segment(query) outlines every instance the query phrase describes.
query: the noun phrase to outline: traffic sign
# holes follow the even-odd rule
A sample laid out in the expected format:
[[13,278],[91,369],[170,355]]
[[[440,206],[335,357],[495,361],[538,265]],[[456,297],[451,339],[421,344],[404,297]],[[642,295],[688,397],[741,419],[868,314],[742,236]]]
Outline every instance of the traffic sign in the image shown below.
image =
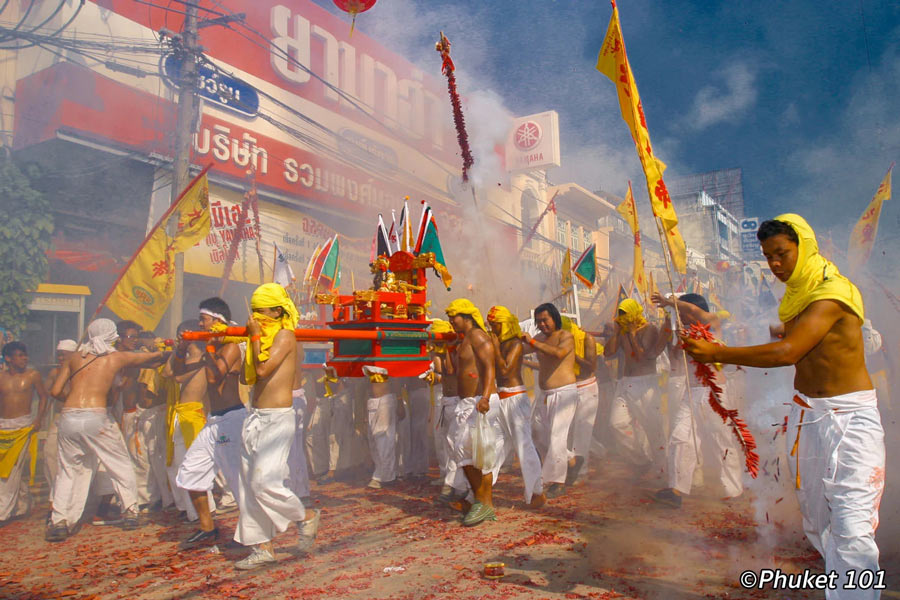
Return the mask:
[[[259,106],[259,95],[253,86],[241,80],[219,73],[208,65],[197,64],[197,82],[198,94],[205,99],[247,117],[257,117]],[[183,58],[168,53],[164,58],[161,65],[161,72],[168,83],[176,88],[180,87]]]

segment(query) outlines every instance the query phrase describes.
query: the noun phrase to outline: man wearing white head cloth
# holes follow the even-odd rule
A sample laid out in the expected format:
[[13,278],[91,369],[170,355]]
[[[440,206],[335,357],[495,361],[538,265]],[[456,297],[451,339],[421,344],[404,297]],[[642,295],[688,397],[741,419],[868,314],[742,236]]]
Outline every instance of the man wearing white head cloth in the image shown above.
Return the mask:
[[107,413],[108,393],[116,375],[121,369],[159,363],[165,359],[166,352],[120,352],[115,350],[114,344],[118,337],[115,324],[107,319],[96,319],[87,328],[87,340],[61,366],[50,393],[55,397],[62,397],[65,386],[69,386],[58,424],[58,449],[59,471],[53,491],[51,520],[46,533],[47,541],[62,541],[69,536],[70,530],[81,518],[92,480],[100,464],[104,465],[123,510],[123,529],[138,528],[137,507],[137,487],[133,466],[120,429]]

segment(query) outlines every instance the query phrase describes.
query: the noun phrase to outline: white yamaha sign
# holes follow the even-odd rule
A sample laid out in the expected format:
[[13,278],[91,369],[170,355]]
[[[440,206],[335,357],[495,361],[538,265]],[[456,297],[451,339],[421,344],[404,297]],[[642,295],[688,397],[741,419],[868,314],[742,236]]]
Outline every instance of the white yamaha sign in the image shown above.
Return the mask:
[[536,169],[560,165],[560,155],[558,113],[554,111],[547,111],[542,113],[519,118],[514,120],[511,132],[506,145],[506,154],[507,170],[514,171]]

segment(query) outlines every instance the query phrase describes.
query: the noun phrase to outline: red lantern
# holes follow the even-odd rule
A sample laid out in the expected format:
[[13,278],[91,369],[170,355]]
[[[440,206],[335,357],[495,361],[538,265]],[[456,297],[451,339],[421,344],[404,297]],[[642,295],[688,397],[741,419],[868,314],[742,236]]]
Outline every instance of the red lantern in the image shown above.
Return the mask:
[[356,14],[364,12],[373,7],[377,0],[333,0],[334,3],[338,8],[352,16],[352,21],[350,33],[351,37],[355,26]]

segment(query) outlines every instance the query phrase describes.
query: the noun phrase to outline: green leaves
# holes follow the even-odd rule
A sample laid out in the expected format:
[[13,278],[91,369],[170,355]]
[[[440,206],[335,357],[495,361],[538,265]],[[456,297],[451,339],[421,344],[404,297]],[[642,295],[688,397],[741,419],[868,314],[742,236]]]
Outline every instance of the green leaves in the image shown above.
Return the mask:
[[0,205],[5,208],[0,220],[0,325],[16,335],[21,334],[27,316],[28,292],[36,289],[46,275],[48,266],[47,252],[49,248],[54,225],[49,201],[40,193],[32,188],[30,179],[40,177],[39,168],[31,166],[28,177],[18,168],[9,156],[0,157]]

